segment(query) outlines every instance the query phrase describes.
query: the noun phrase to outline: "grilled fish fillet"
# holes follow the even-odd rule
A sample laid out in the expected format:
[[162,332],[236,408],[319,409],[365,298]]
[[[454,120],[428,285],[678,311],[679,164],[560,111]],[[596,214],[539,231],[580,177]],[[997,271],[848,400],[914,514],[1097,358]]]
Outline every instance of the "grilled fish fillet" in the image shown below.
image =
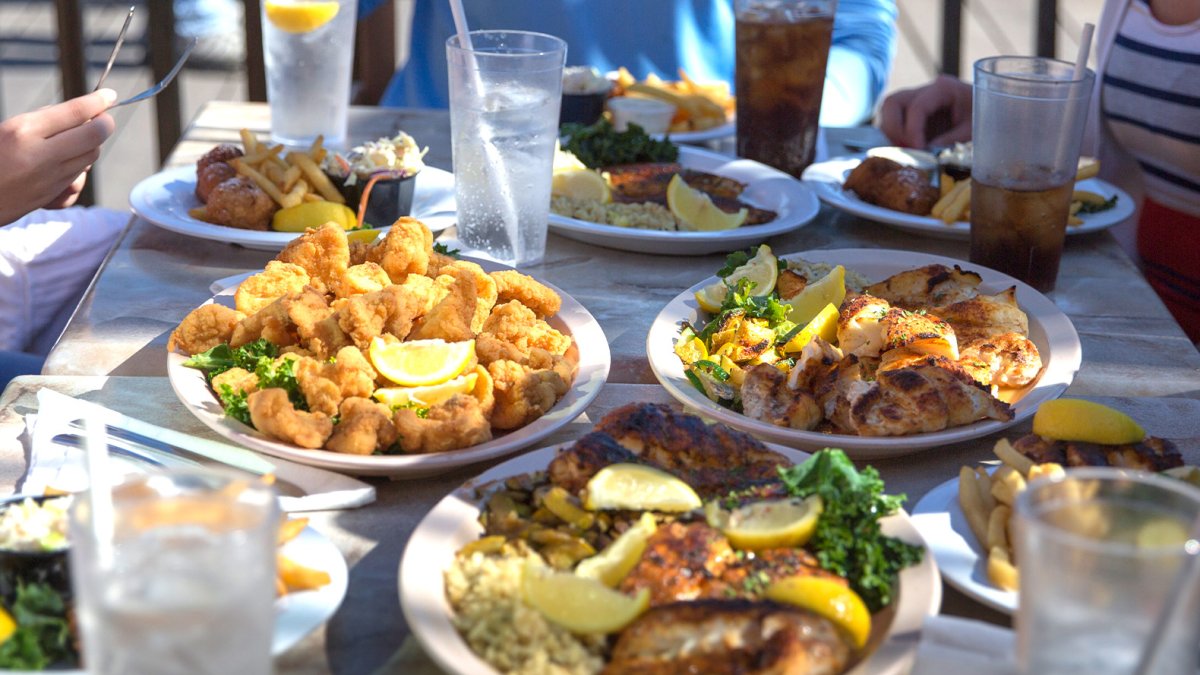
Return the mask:
[[683,168],[678,163],[645,163],[616,166],[603,169],[608,175],[614,202],[635,203],[654,202],[667,206],[666,193],[669,182],[675,174],[679,174],[689,186],[707,194],[718,208],[728,213],[734,213],[743,207],[748,209],[746,225],[760,224],[773,221],[778,216],[775,212],[755,207],[739,199],[746,185],[732,179],[712,174]]
[[1077,442],[1051,440],[1031,433],[1013,443],[1014,448],[1037,463],[1056,463],[1065,467],[1108,466],[1156,472],[1184,465],[1181,453],[1171,441],[1156,437],[1149,437],[1137,444],[1119,445],[1105,445]]
[[754,603],[736,600],[707,600],[661,606],[648,611],[621,633],[604,674],[685,675],[829,675],[842,672],[850,657],[849,647],[828,620],[799,609],[773,603]]
[[912,353],[926,354],[945,357],[956,361],[959,357],[958,341],[955,332],[947,322],[932,314],[914,312],[897,307],[891,307],[881,321],[883,338],[883,351],[902,349]]
[[[957,264],[953,269],[940,264],[933,264],[924,267],[901,272],[864,289],[865,293],[884,299],[893,304],[909,309],[918,309],[944,305],[976,296],[976,287],[983,281],[978,274],[962,270]],[[944,319],[951,320],[938,312],[933,312]]]
[[788,375],[771,364],[760,364],[747,370],[741,390],[744,415],[778,426],[808,430],[815,428],[823,417],[820,407],[810,393],[801,389],[790,388]]
[[890,308],[889,303],[884,299],[868,294],[864,294],[847,299],[840,308],[837,331],[838,345],[845,354],[853,354],[859,356],[877,356],[884,347],[883,320]]
[[1005,333],[1015,332],[1024,335],[1028,334],[1028,318],[1024,311],[1019,308],[1014,287],[993,295],[983,294],[939,306],[928,307],[930,312],[950,323],[959,339],[960,344],[965,344]]
[[853,191],[864,201],[894,210],[917,215],[928,215],[939,198],[941,192],[931,182],[927,175],[914,167],[904,166],[892,160],[880,157],[868,157],[850,172],[843,185],[844,189]]
[[979,339],[963,346],[958,360],[980,383],[1010,387],[1022,387],[1035,380],[1042,368],[1043,363],[1036,345],[1024,335],[1014,332],[1010,332]]

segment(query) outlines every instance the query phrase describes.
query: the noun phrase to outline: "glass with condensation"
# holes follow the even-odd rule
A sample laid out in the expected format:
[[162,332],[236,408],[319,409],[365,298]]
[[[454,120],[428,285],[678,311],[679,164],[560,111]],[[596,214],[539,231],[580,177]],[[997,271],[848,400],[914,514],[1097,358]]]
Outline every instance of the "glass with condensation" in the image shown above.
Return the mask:
[[1042,292],[1054,290],[1064,243],[1085,120],[1095,75],[1085,68],[1077,75],[1073,63],[1041,57],[1002,56],[977,60],[974,70],[970,260],[1018,278]]

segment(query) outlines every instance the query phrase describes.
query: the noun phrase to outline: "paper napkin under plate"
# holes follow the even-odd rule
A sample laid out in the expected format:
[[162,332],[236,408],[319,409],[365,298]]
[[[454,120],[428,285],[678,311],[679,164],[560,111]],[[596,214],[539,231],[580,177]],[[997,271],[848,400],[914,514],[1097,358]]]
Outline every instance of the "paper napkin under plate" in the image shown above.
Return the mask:
[[[273,472],[279,482],[281,508],[288,512],[345,509],[366,505],[376,500],[373,486],[348,476],[263,455],[244,448],[181,433],[129,417],[99,405],[78,399],[44,388],[38,392],[39,409],[37,415],[26,415],[28,432],[32,441],[28,471],[20,484],[20,493],[39,496],[49,490],[74,492],[86,489],[88,482],[84,449],[53,441],[59,434],[80,433],[71,422],[88,419],[139,434],[187,450],[190,458],[205,464],[232,467],[255,474]],[[110,454],[110,465],[115,480],[132,473],[145,473],[149,464]],[[302,495],[288,495],[298,490]]]

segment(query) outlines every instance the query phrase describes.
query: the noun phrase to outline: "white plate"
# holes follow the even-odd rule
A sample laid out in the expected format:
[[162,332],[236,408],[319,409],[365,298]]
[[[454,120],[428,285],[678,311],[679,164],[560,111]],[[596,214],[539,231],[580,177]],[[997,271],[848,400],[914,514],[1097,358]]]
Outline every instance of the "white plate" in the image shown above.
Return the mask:
[[932,551],[945,580],[968,596],[998,611],[1011,614],[1017,609],[1018,593],[997,588],[988,581],[986,572],[987,556],[971,532],[964,513],[958,501],[958,478],[953,478],[930,491],[919,501],[914,510],[912,520]]
[[[821,200],[835,207],[861,217],[893,226],[900,229],[940,238],[964,240],[969,238],[970,225],[965,220],[949,225],[937,218],[909,214],[868,203],[842,187],[845,178],[862,160],[862,156],[837,158],[811,165],[803,173],[803,181],[813,188]],[[1085,234],[1109,228],[1131,216],[1135,210],[1133,200],[1126,192],[1100,179],[1092,178],[1077,183],[1078,188],[1098,193],[1107,198],[1117,194],[1117,203],[1113,208],[1097,213],[1079,215],[1084,224],[1067,228],[1067,235]]]
[[[194,193],[196,181],[194,166],[188,165],[163,170],[140,181],[130,193],[130,205],[137,215],[164,229],[194,237],[236,244],[255,249],[279,251],[299,233],[246,230],[207,223],[189,216],[188,211],[201,205]],[[411,215],[421,220],[433,231],[437,232],[453,224],[455,220],[454,176],[450,173],[433,167],[426,167],[417,175]]]
[[[282,548],[282,553],[291,559],[306,566],[327,572],[330,576],[330,583],[316,590],[292,593],[275,601],[275,626],[271,649],[274,656],[280,655],[330,618],[337,610],[344,598],[348,584],[348,570],[346,562],[337,547],[323,535],[307,526],[298,536]],[[87,675],[83,670],[73,669],[35,672],[51,672],[61,675]],[[0,669],[0,675],[31,675],[36,671],[20,671]]]
[[551,229],[562,236],[607,247],[642,253],[650,252],[669,255],[695,255],[736,250],[798,228],[810,222],[819,211],[819,201],[811,189],[789,175],[760,163],[691,147],[680,147],[679,162],[684,167],[728,177],[748,184],[742,195],[743,200],[758,207],[778,212],[777,218],[768,223],[715,232],[678,232],[627,228],[587,222],[550,213],[549,220]]
[[[343,454],[324,450],[309,450],[270,438],[236,420],[225,416],[222,407],[207,385],[202,371],[183,366],[188,357],[176,352],[168,353],[168,376],[178,398],[197,418],[226,439],[254,450],[300,463],[355,475],[381,475],[410,478],[439,474],[449,469],[510,454],[545,437],[580,415],[596,396],[606,380],[611,362],[607,339],[595,318],[577,301],[557,288],[543,281],[562,297],[562,309],[548,322],[555,328],[572,337],[579,356],[578,372],[570,390],[546,414],[522,428],[500,435],[485,443],[457,450],[431,454],[364,456]],[[209,302],[219,302],[232,307],[235,286],[221,292]],[[473,260],[489,271],[511,268],[489,261]]]
[[736,122],[731,115],[730,120],[723,124],[703,130],[680,132],[671,132],[667,134],[650,134],[654,138],[660,140],[667,139],[679,143],[697,143],[731,137],[736,134]]
[[[494,467],[441,500],[424,518],[410,537],[399,570],[400,601],[407,623],[430,657],[449,674],[495,674],[496,670],[473,653],[451,623],[452,612],[445,595],[443,573],[463,545],[478,538],[483,529],[478,522],[479,508],[471,493],[476,486],[507,477],[545,469],[558,450],[570,446],[565,443],[531,452]],[[936,615],[941,605],[941,586],[936,565],[927,548],[921,564],[900,571],[899,596],[887,638],[868,659],[849,671],[854,675],[877,675],[907,673],[914,660],[921,627],[926,617]],[[924,545],[908,514],[901,512],[882,521],[883,531],[910,543]],[[794,462],[802,462],[809,455],[774,445],[774,449]]]
[[842,448],[854,459],[867,460],[912,454],[918,451],[989,435],[1030,417],[1042,402],[1056,398],[1068,387],[1081,363],[1081,347],[1077,333],[1068,317],[1049,299],[1028,285],[1002,273],[959,260],[915,252],[879,249],[836,249],[801,252],[783,257],[843,265],[875,282],[899,272],[935,263],[951,266],[957,265],[982,275],[981,292],[995,293],[1016,285],[1018,303],[1029,317],[1029,338],[1037,345],[1045,367],[1036,383],[1013,405],[1015,417],[1007,422],[989,420],[935,432],[896,437],[871,437],[833,434],[784,428],[756,420],[718,405],[696,390],[686,377],[681,362],[672,349],[682,320],[698,322],[702,313],[693,297],[695,291],[717,281],[715,276],[702,281],[673,299],[657,316],[648,335],[647,348],[649,362],[658,379],[677,400],[704,415],[769,440],[791,446],[814,450],[829,446]]

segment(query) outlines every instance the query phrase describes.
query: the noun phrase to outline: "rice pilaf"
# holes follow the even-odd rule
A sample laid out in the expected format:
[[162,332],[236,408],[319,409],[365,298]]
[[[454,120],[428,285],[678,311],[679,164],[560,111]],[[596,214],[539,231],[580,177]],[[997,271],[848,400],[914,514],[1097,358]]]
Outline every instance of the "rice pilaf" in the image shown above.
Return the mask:
[[597,200],[577,199],[560,195],[552,196],[551,211],[562,216],[590,222],[628,228],[667,231],[674,231],[682,229],[668,208],[655,202],[637,203],[605,203]]

